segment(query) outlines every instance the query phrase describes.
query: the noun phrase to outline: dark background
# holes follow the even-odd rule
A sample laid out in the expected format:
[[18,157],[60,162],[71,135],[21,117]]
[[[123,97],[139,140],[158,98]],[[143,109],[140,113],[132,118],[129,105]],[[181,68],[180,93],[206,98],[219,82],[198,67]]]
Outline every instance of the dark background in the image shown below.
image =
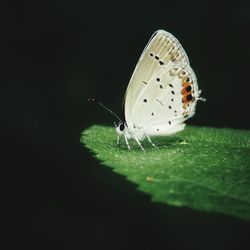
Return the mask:
[[126,87],[140,54],[152,33],[161,28],[173,33],[180,41],[187,53],[197,76],[199,85],[208,101],[204,103],[199,103],[196,116],[188,122],[190,124],[241,129],[250,129],[250,122],[248,116],[250,83],[249,79],[250,35],[250,1],[170,1],[137,1],[98,2],[76,1],[25,1],[1,3],[0,10],[0,60],[1,64],[0,75],[1,89],[0,93],[1,147],[2,190],[1,203],[3,219],[1,223],[5,232],[2,242],[7,244],[6,249],[22,248],[29,249],[204,249],[238,249],[249,246],[250,223],[225,215],[199,212],[189,209],[151,203],[148,195],[138,192],[136,186],[126,181],[124,177],[116,175],[108,168],[101,166],[79,142],[80,132],[93,124],[103,124],[112,126],[112,118],[104,112],[87,102],[87,98],[92,96],[100,99],[116,112],[121,115],[123,97]]

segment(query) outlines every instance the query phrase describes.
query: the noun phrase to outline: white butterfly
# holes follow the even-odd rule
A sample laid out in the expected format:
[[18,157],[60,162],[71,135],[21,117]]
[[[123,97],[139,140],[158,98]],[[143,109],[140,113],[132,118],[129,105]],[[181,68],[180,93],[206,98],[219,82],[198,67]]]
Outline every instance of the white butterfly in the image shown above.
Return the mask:
[[146,137],[152,145],[155,146],[151,141],[150,136],[160,136],[171,135],[183,130],[185,126],[184,122],[195,114],[195,107],[198,100],[206,100],[199,96],[201,92],[198,88],[196,77],[189,63],[189,60],[184,50],[178,40],[171,34],[163,30],[158,30],[152,36],[145,48],[137,64],[126,91],[125,98],[125,123],[121,121],[116,126],[116,130],[118,134],[117,142],[118,144],[120,135],[124,135],[125,141],[130,150],[128,139],[133,138],[138,143],[142,150],[144,150],[140,142]]
[[159,30],[154,33],[143,51],[128,85],[124,99],[125,105],[125,123],[114,113],[104,105],[94,99],[89,99],[89,101],[97,102],[101,106],[117,117],[119,123],[115,125],[118,134],[117,143],[119,143],[120,135],[124,135],[125,140],[129,150],[130,148],[128,139],[133,138],[138,143],[142,150],[144,150],[140,142],[146,138],[154,146],[149,136],[164,136],[174,134],[183,130],[185,126],[184,122],[195,114],[196,101],[201,100],[205,101],[205,99],[199,96],[201,92],[198,88],[196,77],[189,63],[189,60],[184,50],[178,40],[171,34],[163,30]]

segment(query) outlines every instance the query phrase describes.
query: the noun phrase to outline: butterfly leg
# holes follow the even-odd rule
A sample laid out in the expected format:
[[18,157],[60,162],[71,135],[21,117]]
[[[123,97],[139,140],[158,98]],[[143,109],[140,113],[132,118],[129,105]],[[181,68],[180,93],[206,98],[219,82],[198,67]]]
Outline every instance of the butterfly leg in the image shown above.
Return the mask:
[[129,150],[131,150],[130,146],[129,145],[128,140],[126,136],[127,135],[124,135],[125,141]]
[[148,140],[151,144],[152,146],[158,148],[151,140],[149,136],[145,133],[146,136]]
[[138,138],[133,134],[132,135],[133,137],[136,141],[142,150],[144,151],[144,149],[141,144]]
[[119,143],[120,136],[118,134],[117,139],[117,146]]

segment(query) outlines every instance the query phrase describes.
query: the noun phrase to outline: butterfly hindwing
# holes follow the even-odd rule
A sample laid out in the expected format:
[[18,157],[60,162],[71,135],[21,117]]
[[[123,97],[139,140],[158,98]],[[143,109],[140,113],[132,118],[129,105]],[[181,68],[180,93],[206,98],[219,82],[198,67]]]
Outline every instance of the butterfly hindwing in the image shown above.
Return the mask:
[[197,84],[196,78],[193,71],[190,66],[179,63],[169,63],[160,71],[153,75],[145,88],[139,94],[134,104],[133,113],[134,114],[132,122],[129,126],[132,127],[142,128],[148,135],[166,135],[176,133],[176,130],[184,129],[183,122],[194,114],[195,110],[195,105],[198,97]]

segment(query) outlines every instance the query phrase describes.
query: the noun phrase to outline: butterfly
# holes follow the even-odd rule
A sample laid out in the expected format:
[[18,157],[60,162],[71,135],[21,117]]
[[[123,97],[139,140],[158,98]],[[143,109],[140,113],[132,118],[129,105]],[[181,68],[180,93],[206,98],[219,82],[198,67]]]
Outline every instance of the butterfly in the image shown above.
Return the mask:
[[[118,134],[117,141],[118,144],[120,136],[123,135],[128,148],[131,149],[128,140],[133,139],[137,142],[141,149],[145,150],[140,142],[147,138],[150,143],[155,146],[151,140],[150,136],[166,136],[174,134],[183,130],[185,126],[185,121],[194,115],[197,101],[200,100],[206,101],[200,96],[201,90],[199,90],[195,74],[190,65],[188,57],[178,40],[171,34],[163,30],[157,30],[152,36],[142,53],[137,64],[127,87],[124,99],[125,122],[115,115],[119,119],[119,123],[114,126]],[[112,113],[108,108],[101,104]]]

